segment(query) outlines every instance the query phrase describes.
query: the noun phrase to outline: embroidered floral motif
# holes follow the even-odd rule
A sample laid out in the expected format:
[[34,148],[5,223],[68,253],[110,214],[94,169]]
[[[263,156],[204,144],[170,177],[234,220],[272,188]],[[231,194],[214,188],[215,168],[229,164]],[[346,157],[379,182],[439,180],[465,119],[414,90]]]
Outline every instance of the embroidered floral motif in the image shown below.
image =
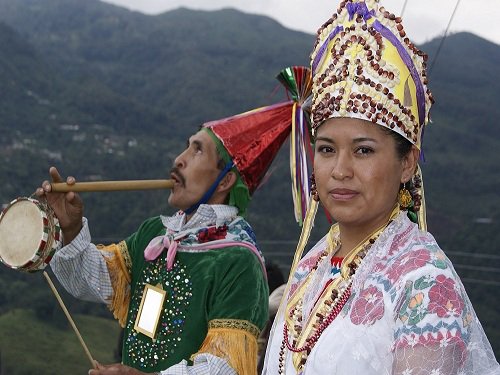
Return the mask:
[[444,252],[439,249],[431,254],[432,263],[438,268],[442,269],[446,269],[448,266],[446,262],[446,257],[444,253]]
[[440,317],[461,316],[464,304],[462,299],[457,292],[454,280],[443,275],[438,275],[435,284],[429,291],[429,297],[430,301],[429,306],[429,311],[437,314]]
[[403,248],[407,242],[407,240],[411,234],[412,232],[412,227],[407,227],[404,231],[394,236],[394,240],[391,244],[388,254],[388,256],[391,256],[399,252],[402,246]]
[[371,286],[361,291],[359,295],[353,304],[351,312],[351,320],[354,324],[358,325],[362,324],[369,325],[382,318],[384,314],[384,304],[382,292],[375,286]]
[[199,231],[197,235],[197,239],[199,243],[204,243],[217,240],[225,239],[227,235],[227,231],[228,227],[224,224],[223,226],[217,227],[213,226],[211,227],[203,228]]
[[293,294],[302,281],[304,280],[311,271],[319,262],[320,258],[324,257],[324,252],[317,252],[317,253],[309,256],[301,261],[299,265],[298,265],[294,274],[290,290],[289,295]]
[[181,247],[195,247],[203,243],[220,240],[234,241],[241,242],[246,242],[252,244],[260,251],[256,244],[255,235],[249,224],[243,218],[238,218],[230,222],[226,222],[218,227],[213,226],[194,231],[186,231],[182,237],[178,235],[176,237]]
[[254,232],[250,225],[245,220],[241,220],[239,226],[241,229],[240,236],[241,240],[251,242],[256,244],[257,240]]
[[404,298],[398,314],[399,319],[404,323],[412,326],[417,324],[425,318],[427,312],[423,303],[425,295],[423,292],[418,292],[414,294],[413,288],[413,284],[410,280],[405,285]]
[[420,268],[430,261],[430,255],[428,250],[424,249],[418,249],[420,250],[409,251],[395,261],[389,268],[387,272],[387,276],[391,283],[395,283],[401,276],[406,274],[412,271]]

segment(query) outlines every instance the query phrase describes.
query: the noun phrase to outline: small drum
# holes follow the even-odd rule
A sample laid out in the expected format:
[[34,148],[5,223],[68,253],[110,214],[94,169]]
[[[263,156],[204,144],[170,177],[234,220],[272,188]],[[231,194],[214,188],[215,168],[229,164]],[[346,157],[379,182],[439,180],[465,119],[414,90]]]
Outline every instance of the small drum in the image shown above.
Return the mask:
[[0,261],[10,268],[17,269],[26,272],[32,272],[43,270],[50,261],[55,252],[61,246],[61,231],[58,220],[53,213],[49,206],[35,199],[24,197],[20,197],[11,202],[0,214]]

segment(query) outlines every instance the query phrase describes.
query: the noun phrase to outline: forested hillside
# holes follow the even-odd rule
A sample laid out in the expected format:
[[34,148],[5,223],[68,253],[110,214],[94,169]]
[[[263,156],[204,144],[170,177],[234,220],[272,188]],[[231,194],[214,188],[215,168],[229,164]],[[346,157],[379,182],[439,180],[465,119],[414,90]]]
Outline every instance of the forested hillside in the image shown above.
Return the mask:
[[[231,9],[209,12],[180,9],[155,16],[147,16],[93,0],[0,0],[0,201],[4,205],[16,197],[30,195],[47,175],[48,167],[55,164],[64,175],[72,174],[79,180],[165,178],[175,155],[184,147],[186,139],[201,123],[287,99],[274,76],[288,65],[306,65],[315,36],[286,29],[272,19],[243,13]],[[500,352],[500,330],[496,324],[498,313],[494,301],[499,296],[500,234],[498,154],[500,135],[499,81],[500,47],[469,33],[459,33],[447,37],[436,61],[435,55],[441,40],[436,39],[420,47],[430,54],[430,87],[437,101],[432,111],[433,122],[426,129],[424,143],[426,161],[423,165],[429,228],[455,264],[498,356]],[[0,369],[9,374],[32,374],[37,361],[46,360],[50,364],[37,374],[51,374],[50,365],[60,369],[69,360],[57,349],[70,333],[52,294],[40,274],[26,275],[0,267]],[[266,257],[279,263],[286,273],[299,233],[292,211],[287,150],[286,146],[272,167],[273,174],[253,198],[249,216]],[[83,195],[95,242],[117,241],[130,233],[148,216],[171,212],[166,204],[167,192],[87,193]],[[110,314],[103,308],[64,295],[71,311],[84,317],[107,320],[103,323],[85,320],[85,327],[109,323]],[[118,331],[113,328],[89,329],[89,336],[101,334],[107,337],[108,351],[92,342],[98,360],[111,360]],[[34,342],[45,334],[52,338],[36,345],[54,345],[53,351],[34,350]],[[315,239],[326,231],[328,223],[322,218],[314,230]],[[24,364],[12,353],[26,340]],[[82,350],[79,365],[83,374],[88,365]],[[47,326],[40,329],[39,320]]]

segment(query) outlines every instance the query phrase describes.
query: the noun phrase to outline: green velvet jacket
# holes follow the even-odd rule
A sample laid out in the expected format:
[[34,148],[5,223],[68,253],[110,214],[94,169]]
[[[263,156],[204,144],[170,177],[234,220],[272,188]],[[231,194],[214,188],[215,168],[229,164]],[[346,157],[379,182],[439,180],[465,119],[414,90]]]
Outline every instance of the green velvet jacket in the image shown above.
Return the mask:
[[[244,329],[256,336],[264,326],[268,316],[268,288],[262,258],[246,246],[231,246],[212,249],[203,249],[204,245],[219,243],[225,231],[232,234],[232,242],[239,239],[246,243],[253,241],[253,232],[247,222],[239,217],[231,223],[226,223],[221,227],[198,228],[190,232],[189,236],[179,241],[179,245],[172,270],[167,270],[166,249],[155,261],[145,261],[144,250],[151,240],[166,233],[166,229],[159,216],[144,222],[138,231],[124,241],[131,281],[130,300],[123,341],[123,363],[145,372],[162,371],[184,359],[189,361],[191,356],[198,351],[204,340],[210,327],[231,328]],[[154,339],[136,331],[134,327],[146,283],[154,286],[160,283],[166,294]]]

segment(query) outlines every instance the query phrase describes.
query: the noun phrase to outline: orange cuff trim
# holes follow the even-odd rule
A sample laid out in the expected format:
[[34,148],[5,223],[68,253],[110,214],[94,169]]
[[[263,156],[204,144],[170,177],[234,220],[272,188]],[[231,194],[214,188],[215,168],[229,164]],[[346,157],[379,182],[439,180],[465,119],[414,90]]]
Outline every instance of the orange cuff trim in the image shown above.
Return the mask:
[[[236,371],[238,375],[257,375],[257,352],[258,348],[256,336],[245,329],[233,328],[209,328],[207,335],[203,343],[198,352],[191,356],[192,361],[198,354],[204,353],[208,353],[216,356],[225,359],[232,368]],[[247,321],[231,320],[218,320],[210,321],[209,325],[217,325],[223,322],[230,326],[236,322],[246,322],[247,327],[253,327],[257,329],[254,325]]]
[[99,245],[97,247],[103,254],[109,273],[113,290],[113,294],[108,308],[112,311],[114,316],[122,327],[125,327],[131,297],[130,292],[130,286],[131,278],[130,274],[131,266],[131,261],[125,241],[122,241],[118,244],[112,244],[107,246]]

